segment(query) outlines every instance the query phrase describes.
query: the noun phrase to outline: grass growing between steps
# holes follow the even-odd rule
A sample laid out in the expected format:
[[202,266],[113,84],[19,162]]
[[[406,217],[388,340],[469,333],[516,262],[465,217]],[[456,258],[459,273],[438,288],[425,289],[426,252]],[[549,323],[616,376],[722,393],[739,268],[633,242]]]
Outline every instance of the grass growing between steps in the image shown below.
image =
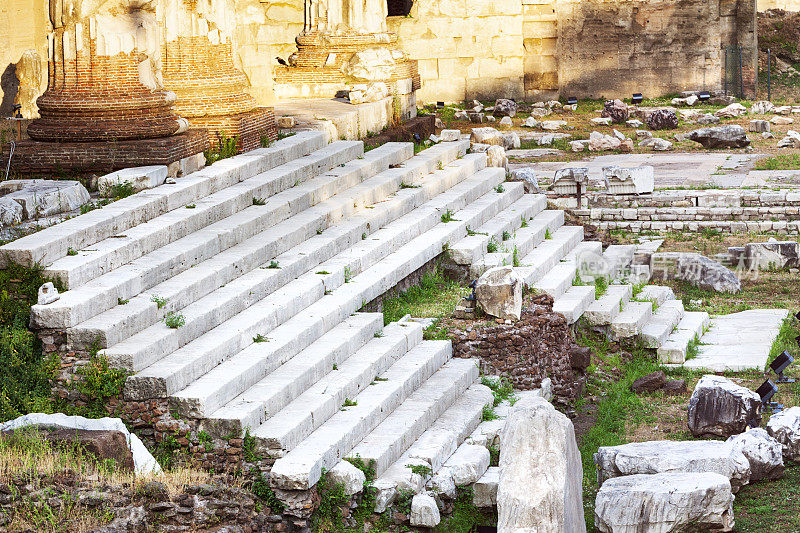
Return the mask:
[[[413,317],[424,318],[443,319],[451,316],[458,302],[471,291],[465,287],[454,281],[446,279],[441,269],[437,266],[433,270],[423,275],[419,283],[383,301],[384,324],[388,324],[398,320],[409,313]],[[434,325],[426,330],[426,337],[433,336],[437,338],[447,334]]]

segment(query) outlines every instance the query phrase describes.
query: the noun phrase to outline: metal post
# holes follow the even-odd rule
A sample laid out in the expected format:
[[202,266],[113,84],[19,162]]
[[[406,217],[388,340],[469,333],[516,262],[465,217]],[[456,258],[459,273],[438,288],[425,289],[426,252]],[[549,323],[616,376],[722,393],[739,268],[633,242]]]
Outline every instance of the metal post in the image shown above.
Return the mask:
[[728,47],[726,47],[725,50],[725,60],[724,85],[724,95],[727,96],[727,86],[728,64]]
[[771,101],[771,50],[769,47],[768,50],[768,100]]
[[740,98],[745,98],[743,87],[743,74],[742,55],[742,51],[741,47],[737,47],[738,49],[739,72],[740,78],[739,77],[740,85]]
[[580,182],[576,182],[576,187],[577,209],[582,209],[582,183]]

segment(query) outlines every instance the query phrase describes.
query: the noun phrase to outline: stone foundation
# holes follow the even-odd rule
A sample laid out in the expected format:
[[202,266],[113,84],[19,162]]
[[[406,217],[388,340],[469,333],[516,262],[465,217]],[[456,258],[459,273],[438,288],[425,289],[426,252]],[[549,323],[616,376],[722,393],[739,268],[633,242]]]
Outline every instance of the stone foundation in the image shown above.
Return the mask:
[[[31,140],[17,142],[11,163],[11,169],[18,172],[49,173],[62,171],[97,172],[104,173],[130,167],[153,165],[168,165],[209,149],[208,133],[204,130],[190,130],[179,135],[151,139],[110,142],[43,142]],[[10,145],[6,144],[0,147],[3,164],[8,161]]]
[[451,335],[455,357],[478,358],[484,374],[501,376],[509,380],[517,390],[532,390],[540,387],[543,379],[549,377],[552,381],[555,401],[565,404],[573,402],[582,392],[585,382],[585,370],[589,363],[589,358],[583,349],[574,342],[570,328],[564,316],[552,311],[552,298],[546,294],[529,298],[525,303],[521,320],[511,324],[501,324],[483,321],[468,322],[466,326],[455,329]]

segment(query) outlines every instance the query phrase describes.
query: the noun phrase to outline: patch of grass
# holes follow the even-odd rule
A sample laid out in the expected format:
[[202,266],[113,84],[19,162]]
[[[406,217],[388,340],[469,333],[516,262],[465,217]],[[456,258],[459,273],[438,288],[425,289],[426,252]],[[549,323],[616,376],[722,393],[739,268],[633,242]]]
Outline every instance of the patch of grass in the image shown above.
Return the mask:
[[494,406],[498,406],[502,401],[508,401],[513,404],[516,400],[515,394],[512,383],[508,380],[504,378],[495,378],[481,377],[481,383],[491,389],[494,397],[493,404]]
[[752,533],[800,531],[800,465],[788,463],[782,479],[761,483],[755,483],[744,486],[737,494],[734,503],[734,512],[737,532]]
[[761,159],[755,163],[755,170],[795,170],[800,169],[800,154],[794,153],[792,154],[783,154]]
[[502,240],[505,241],[509,240],[511,237],[511,233],[507,231],[503,231],[502,234]]
[[344,402],[343,403],[342,408],[351,407],[351,406],[355,406],[357,405],[357,401],[350,400],[349,398],[345,398]]
[[254,197],[252,199],[252,205],[257,206],[262,206],[266,204],[266,200],[262,198],[258,198]]
[[196,208],[196,204],[192,203],[191,204],[187,204],[185,207],[189,209],[193,209]]
[[525,217],[524,215],[522,216],[521,217],[521,228],[525,228],[529,226],[528,222]]
[[475,525],[488,526],[493,526],[497,524],[497,515],[492,511],[485,511],[477,509],[472,503],[473,497],[473,492],[471,487],[465,487],[457,486],[457,497],[454,504],[453,513],[442,520],[435,530],[438,533],[470,533]]
[[483,407],[481,419],[483,421],[488,421],[498,419],[499,417],[494,410],[494,407],[490,405],[487,405]]
[[125,198],[134,194],[135,192],[134,187],[132,183],[128,181],[124,181],[122,182],[114,183],[107,192],[106,196],[116,199],[120,199]]
[[441,221],[442,223],[446,223],[454,221],[458,221],[458,220],[454,218],[454,214],[452,210],[448,210],[446,211],[441,216]]
[[177,329],[185,325],[185,317],[181,314],[174,311],[171,311],[166,314],[164,318],[164,322],[166,326],[172,329]]
[[260,343],[267,342],[270,340],[262,334],[261,335],[260,333],[255,336],[252,339],[254,343]]
[[224,133],[217,133],[217,143],[204,153],[206,160],[206,165],[208,166],[220,160],[234,156],[238,153],[238,136],[229,137]]
[[74,256],[78,255],[78,252],[71,247],[68,247],[66,254],[68,256]]
[[269,269],[280,269],[279,262],[275,260],[271,260],[268,266],[266,267]]
[[400,187],[401,191],[403,189],[409,189],[418,188],[421,186],[419,185],[414,185],[406,184],[405,182],[401,182]]
[[498,251],[499,245],[493,238],[487,243],[487,252],[490,253],[495,253]]
[[501,193],[505,192],[505,190],[503,184],[498,184],[494,189],[496,193]]
[[126,305],[128,302],[129,304],[129,299],[124,299],[120,297],[118,297],[117,300],[118,305]]
[[546,228],[545,237],[546,240],[552,239],[552,235],[549,228]]
[[449,317],[457,304],[468,290],[456,282],[445,278],[443,271],[438,266],[431,271],[423,275],[419,283],[384,300],[383,305],[384,323],[388,324],[398,320],[408,314],[414,317],[424,317],[438,319]]
[[[585,329],[580,329],[576,335],[578,344],[591,347],[594,354],[594,362],[589,368],[589,375],[586,395],[596,395],[599,399],[596,404],[595,423],[580,439],[579,449],[582,458],[584,475],[584,498],[586,509],[587,528],[593,531],[593,506],[597,488],[593,455],[602,446],[612,446],[626,443],[626,424],[639,422],[652,417],[652,405],[630,390],[630,384],[636,379],[657,370],[658,366],[654,359],[647,350],[639,346],[630,351],[631,358],[623,358],[623,352],[614,352],[612,344],[607,338]],[[601,363],[611,365],[619,369],[621,374],[617,381],[609,381],[595,377],[597,365]]]
[[688,342],[685,359],[687,361],[693,359],[697,357],[699,352],[700,340],[698,335],[695,335],[693,339]]
[[601,297],[606,293],[608,286],[608,278],[602,276],[595,278],[595,299],[599,299]]
[[775,340],[771,348],[768,362],[771,362],[776,357],[784,351],[789,351],[796,359],[798,347],[797,338],[800,334],[800,323],[792,314],[784,320],[778,335]]

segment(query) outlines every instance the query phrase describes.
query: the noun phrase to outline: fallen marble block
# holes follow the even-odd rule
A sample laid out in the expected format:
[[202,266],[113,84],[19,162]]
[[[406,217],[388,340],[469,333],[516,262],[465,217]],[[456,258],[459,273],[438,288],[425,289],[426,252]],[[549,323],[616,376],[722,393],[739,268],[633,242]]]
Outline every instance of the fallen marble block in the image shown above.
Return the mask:
[[796,462],[800,461],[800,407],[795,406],[775,414],[771,416],[766,428],[768,434],[781,443],[784,458]]
[[603,484],[597,495],[595,505],[595,526],[601,533],[657,533],[690,530],[705,531],[732,531],[734,526],[733,503],[734,498],[729,480],[724,476],[714,473],[662,473],[653,475],[641,474],[612,479]]
[[705,375],[698,382],[690,399],[688,410],[688,427],[694,436],[714,436],[727,437],[744,432],[751,424],[758,426],[761,422],[761,400],[758,394],[748,388],[741,386],[722,376],[710,375]]
[[594,455],[594,461],[597,466],[598,484],[602,485],[608,479],[636,474],[650,474],[676,472],[714,472],[724,476],[730,480],[733,491],[736,492],[750,481],[750,465],[745,455],[724,441],[650,441],[600,448]]
[[763,428],[758,427],[730,437],[726,442],[743,453],[750,463],[751,474],[750,481],[771,480],[780,479],[784,473],[784,462],[782,452],[782,445]]

